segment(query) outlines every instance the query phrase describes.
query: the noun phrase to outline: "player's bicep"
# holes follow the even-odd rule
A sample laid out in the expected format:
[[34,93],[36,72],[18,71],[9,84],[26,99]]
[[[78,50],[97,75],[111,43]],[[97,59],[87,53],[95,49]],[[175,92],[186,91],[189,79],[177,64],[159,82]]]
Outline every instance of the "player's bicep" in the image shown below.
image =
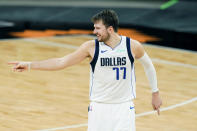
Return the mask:
[[87,43],[85,43],[81,45],[77,50],[72,53],[65,56],[61,58],[61,61],[64,67],[66,67],[76,64],[80,63],[82,61],[89,56],[89,47]]

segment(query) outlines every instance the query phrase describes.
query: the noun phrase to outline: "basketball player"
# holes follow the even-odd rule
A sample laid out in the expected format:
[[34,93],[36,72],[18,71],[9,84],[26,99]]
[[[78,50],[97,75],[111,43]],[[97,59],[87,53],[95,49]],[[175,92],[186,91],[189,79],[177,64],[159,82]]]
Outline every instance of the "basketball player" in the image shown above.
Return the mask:
[[20,72],[31,69],[38,70],[60,70],[79,63],[88,57],[91,59],[90,64],[91,68],[90,79],[90,101],[88,117],[88,131],[135,131],[135,108],[132,100],[136,98],[136,80],[135,75],[134,60],[139,60],[143,66],[147,77],[149,81],[152,92],[152,105],[154,110],[157,110],[158,114],[160,113],[159,109],[162,103],[162,102],[159,96],[159,91],[157,87],[157,79],[155,69],[152,63],[150,58],[144,50],[142,45],[137,41],[132,39],[125,36],[121,36],[117,33],[118,29],[118,17],[116,13],[112,10],[103,10],[91,18],[94,24],[94,29],[93,33],[97,36],[97,39],[88,41],[82,44],[76,51],[61,58],[55,58],[42,61],[24,62],[12,62],[8,63],[14,65],[13,69]]

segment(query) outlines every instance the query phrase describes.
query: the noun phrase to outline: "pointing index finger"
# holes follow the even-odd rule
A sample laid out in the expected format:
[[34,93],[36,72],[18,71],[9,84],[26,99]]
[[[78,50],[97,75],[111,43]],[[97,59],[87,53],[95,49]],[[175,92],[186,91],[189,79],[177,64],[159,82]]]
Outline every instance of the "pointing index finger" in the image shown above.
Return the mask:
[[159,116],[160,114],[160,109],[158,107],[157,112]]
[[20,62],[15,61],[12,61],[7,63],[9,65],[15,65],[19,63]]

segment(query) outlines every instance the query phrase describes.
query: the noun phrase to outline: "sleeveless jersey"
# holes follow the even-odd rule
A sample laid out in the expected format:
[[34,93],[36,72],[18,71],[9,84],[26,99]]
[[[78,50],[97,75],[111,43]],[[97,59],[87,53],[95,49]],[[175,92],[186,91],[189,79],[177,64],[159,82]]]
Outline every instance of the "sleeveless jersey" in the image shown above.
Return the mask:
[[91,67],[90,76],[90,101],[96,102],[107,103],[120,103],[129,101],[135,98],[136,96],[136,84],[134,66],[134,59],[131,52],[131,48],[130,38],[123,36],[121,36],[121,40],[119,44],[114,48],[113,49],[109,46],[102,42],[98,42],[98,40],[95,40],[95,53],[93,58],[91,62],[90,63]]

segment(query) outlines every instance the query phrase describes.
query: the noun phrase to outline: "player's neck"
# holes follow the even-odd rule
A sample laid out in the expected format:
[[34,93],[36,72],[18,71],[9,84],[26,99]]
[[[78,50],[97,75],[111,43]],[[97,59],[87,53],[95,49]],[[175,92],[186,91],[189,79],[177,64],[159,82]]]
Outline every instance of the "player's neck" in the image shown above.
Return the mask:
[[112,48],[116,47],[120,42],[121,40],[121,36],[119,34],[115,33],[114,34],[113,33],[107,41],[105,41],[105,45],[106,44]]

